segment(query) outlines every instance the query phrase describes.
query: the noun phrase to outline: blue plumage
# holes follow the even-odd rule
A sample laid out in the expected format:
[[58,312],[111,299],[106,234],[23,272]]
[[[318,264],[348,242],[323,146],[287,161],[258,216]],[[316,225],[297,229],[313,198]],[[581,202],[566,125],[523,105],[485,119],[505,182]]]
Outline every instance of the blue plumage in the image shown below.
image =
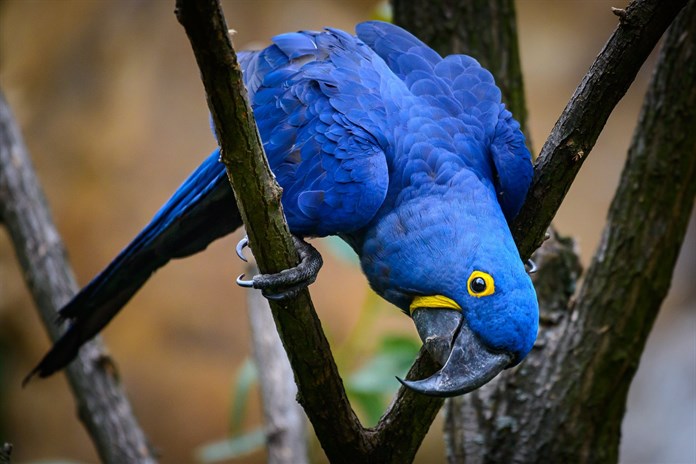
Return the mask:
[[[363,269],[373,289],[406,312],[425,308],[430,296],[444,297],[488,350],[508,353],[512,365],[528,353],[536,336],[538,311],[534,291],[518,255],[507,224],[519,212],[531,180],[532,163],[518,124],[503,104],[492,75],[469,56],[456,55],[443,58],[408,32],[387,23],[367,22],[356,26],[357,37],[336,29],[281,34],[265,50],[238,54],[249,96],[271,168],[284,191],[282,203],[292,233],[302,236],[341,235],[360,256]],[[234,204],[224,171],[214,152],[174,195],[142,233],[109,266],[62,310],[61,315],[74,321],[71,331],[54,349],[54,360],[39,366],[39,374],[47,374],[67,363],[82,342],[96,334],[156,269],[171,259],[199,251],[214,239],[237,228],[242,222],[214,209]],[[495,291],[484,295],[472,290],[483,286]],[[485,279],[471,282],[481,274]]]

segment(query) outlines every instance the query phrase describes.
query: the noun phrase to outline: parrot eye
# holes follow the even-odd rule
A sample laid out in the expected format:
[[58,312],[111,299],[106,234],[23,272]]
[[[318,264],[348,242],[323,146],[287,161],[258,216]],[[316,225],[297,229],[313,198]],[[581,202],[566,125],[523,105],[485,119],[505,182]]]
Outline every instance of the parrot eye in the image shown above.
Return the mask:
[[474,271],[470,276],[468,280],[468,291],[471,296],[477,297],[481,297],[493,294],[495,290],[494,280],[492,276],[482,271]]
[[478,294],[484,292],[486,288],[486,284],[484,279],[481,277],[476,277],[476,278],[472,280],[470,286],[473,292]]

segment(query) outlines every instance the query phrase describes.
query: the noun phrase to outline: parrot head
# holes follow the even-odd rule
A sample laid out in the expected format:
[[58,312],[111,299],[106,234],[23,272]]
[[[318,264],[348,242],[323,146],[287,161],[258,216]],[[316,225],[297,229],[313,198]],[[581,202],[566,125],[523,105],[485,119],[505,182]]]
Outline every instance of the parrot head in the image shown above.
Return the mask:
[[538,322],[538,307],[534,289],[519,258],[508,261],[508,268],[475,255],[467,262],[465,274],[469,276],[461,279],[462,285],[452,292],[453,297],[441,294],[415,296],[410,303],[409,310],[424,345],[433,358],[443,366],[441,370],[427,379],[416,381],[401,380],[404,385],[419,392],[436,396],[452,396],[466,393],[482,386],[504,369],[518,364],[530,351],[536,338]]
[[443,368],[427,379],[413,381],[398,379],[407,387],[428,395],[449,397],[467,393],[485,384],[503,370],[520,362],[531,350],[537,335],[538,323],[538,304],[534,288],[519,255],[506,221],[493,194],[475,181],[464,193],[451,188],[439,190],[433,195],[415,195],[383,216],[367,235],[361,256],[363,268],[373,288],[384,297],[411,315],[425,348]]

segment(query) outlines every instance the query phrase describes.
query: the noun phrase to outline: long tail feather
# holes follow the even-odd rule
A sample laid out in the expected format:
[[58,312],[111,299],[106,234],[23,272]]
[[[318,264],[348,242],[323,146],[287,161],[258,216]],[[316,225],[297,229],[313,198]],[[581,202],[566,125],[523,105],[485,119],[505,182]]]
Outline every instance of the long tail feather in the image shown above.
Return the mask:
[[146,227],[113,261],[69,302],[60,310],[59,318],[71,322],[70,327],[27,377],[25,383],[34,375],[45,377],[63,368],[75,358],[81,345],[93,337],[108,323],[143,285],[155,271],[167,263],[170,259],[188,256],[203,250],[214,240],[232,232],[242,225],[232,190],[228,183],[224,167],[218,160],[219,152],[215,151],[180,187]]

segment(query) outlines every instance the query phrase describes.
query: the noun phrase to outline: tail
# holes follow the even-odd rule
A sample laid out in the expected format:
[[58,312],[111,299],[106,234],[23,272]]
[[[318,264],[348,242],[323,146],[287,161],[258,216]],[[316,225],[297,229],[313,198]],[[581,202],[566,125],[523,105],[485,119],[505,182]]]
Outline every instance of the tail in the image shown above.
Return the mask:
[[232,232],[243,224],[236,206],[234,195],[228,182],[223,164],[218,161],[220,151],[216,150],[203,163],[179,188],[153,219],[123,251],[98,275],[59,311],[59,319],[72,321],[70,327],[26,378],[24,384],[35,375],[46,377],[63,368],[76,357],[80,346],[92,338],[114,317],[155,271],[167,263],[170,259],[188,256],[203,250],[214,240]]

